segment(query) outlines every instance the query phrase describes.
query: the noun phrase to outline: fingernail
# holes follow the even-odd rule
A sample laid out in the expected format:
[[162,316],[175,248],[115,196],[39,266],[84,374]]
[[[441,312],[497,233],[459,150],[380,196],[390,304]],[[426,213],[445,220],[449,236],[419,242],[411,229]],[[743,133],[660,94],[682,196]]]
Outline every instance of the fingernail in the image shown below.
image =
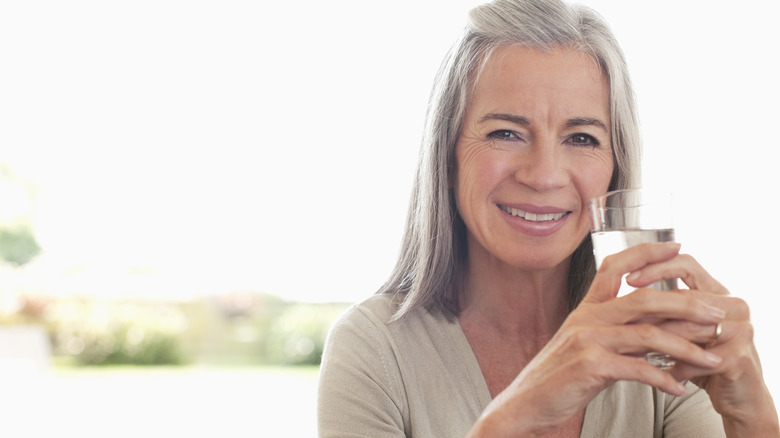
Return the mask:
[[641,269],[640,271],[636,271],[630,274],[625,278],[626,282],[632,282],[636,281],[641,277],[642,273]]
[[722,309],[717,307],[709,306],[708,313],[714,318],[718,320],[724,320],[726,316],[726,312]]
[[674,248],[679,249],[681,248],[681,244],[677,242],[666,242],[666,245],[670,248]]
[[716,365],[722,362],[722,358],[719,356],[710,352],[706,352],[705,355],[705,360],[709,363]]
[[680,382],[677,382],[678,397],[685,394],[687,390],[684,384]]

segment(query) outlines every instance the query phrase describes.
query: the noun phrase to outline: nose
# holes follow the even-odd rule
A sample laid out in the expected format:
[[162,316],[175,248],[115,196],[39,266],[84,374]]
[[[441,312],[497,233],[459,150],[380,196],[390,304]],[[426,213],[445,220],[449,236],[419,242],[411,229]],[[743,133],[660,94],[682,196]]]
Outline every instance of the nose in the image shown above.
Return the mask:
[[527,186],[537,191],[542,192],[558,189],[566,186],[569,182],[569,174],[566,165],[565,153],[560,145],[554,144],[554,142],[549,142],[546,144],[538,144],[531,147],[526,150],[522,157],[518,157],[518,166],[515,172],[514,177],[517,182]]

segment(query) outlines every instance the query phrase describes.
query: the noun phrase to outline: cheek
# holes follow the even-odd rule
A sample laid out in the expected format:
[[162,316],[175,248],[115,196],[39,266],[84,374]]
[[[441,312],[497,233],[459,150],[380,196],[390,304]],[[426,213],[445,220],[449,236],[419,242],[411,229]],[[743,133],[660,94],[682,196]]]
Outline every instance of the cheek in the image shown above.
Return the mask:
[[581,165],[579,173],[579,186],[585,202],[594,197],[605,193],[609,188],[614,169],[613,160],[611,154],[609,155],[594,157]]
[[500,181],[506,177],[506,166],[501,163],[503,162],[488,151],[480,151],[469,154],[458,156],[458,163],[455,189],[457,196],[461,202],[466,202],[469,200],[485,200],[492,190],[499,185]]

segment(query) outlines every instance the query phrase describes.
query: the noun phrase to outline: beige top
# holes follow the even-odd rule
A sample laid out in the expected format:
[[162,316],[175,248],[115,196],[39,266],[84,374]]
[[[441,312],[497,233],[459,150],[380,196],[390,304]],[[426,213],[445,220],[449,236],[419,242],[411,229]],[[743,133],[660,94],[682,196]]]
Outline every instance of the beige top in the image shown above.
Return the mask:
[[[318,424],[320,437],[363,437],[380,438],[389,437],[440,438],[463,437],[492,399],[475,356],[458,322],[449,320],[440,313],[417,309],[401,321],[389,322],[397,306],[390,295],[375,295],[346,311],[333,327],[326,342],[320,377],[318,401]],[[587,405],[581,437],[687,437],[717,438],[725,436],[720,417],[714,410],[706,393],[689,382],[686,395],[676,398],[637,382],[620,381],[603,391]]]

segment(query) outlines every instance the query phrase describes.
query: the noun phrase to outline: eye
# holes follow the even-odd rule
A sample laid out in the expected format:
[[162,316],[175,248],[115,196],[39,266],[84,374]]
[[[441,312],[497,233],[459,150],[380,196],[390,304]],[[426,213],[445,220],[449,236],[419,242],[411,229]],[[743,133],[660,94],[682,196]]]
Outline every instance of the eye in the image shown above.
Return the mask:
[[520,136],[515,132],[509,130],[505,130],[501,129],[502,130],[497,130],[489,133],[487,136],[488,139],[513,141],[521,140]]
[[585,146],[596,147],[600,146],[600,142],[594,137],[588,134],[584,134],[580,133],[581,134],[575,134],[569,137],[568,141],[572,144],[579,146]]

